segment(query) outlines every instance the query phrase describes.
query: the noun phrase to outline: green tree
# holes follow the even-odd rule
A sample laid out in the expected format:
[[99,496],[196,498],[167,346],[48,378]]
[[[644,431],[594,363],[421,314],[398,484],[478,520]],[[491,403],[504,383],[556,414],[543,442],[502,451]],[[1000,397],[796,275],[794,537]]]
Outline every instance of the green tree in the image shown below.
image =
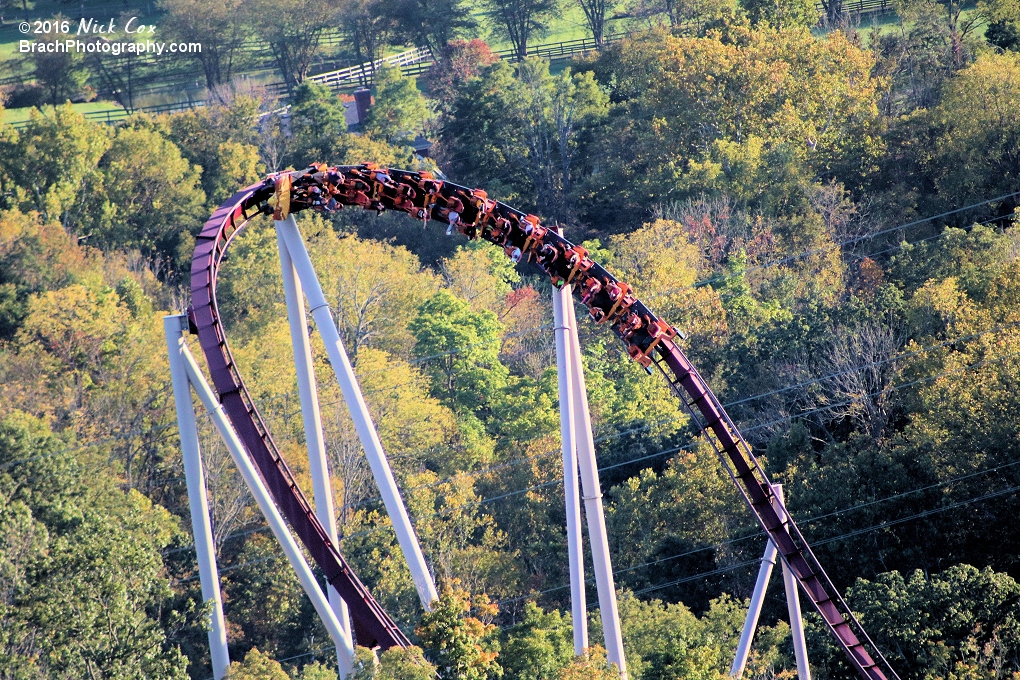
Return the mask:
[[362,648],[357,648],[356,670],[347,680],[433,680],[437,674],[435,667],[424,658],[421,648],[414,646],[405,648],[393,647],[380,654],[377,660],[375,652]]
[[[24,322],[13,340],[18,350],[6,352],[2,393],[5,407],[44,414],[75,428],[82,436],[103,436],[92,433],[138,432],[140,436],[122,435],[107,443],[105,451],[120,467],[117,473],[129,488],[155,474],[170,450],[159,436],[153,436],[169,413],[165,396],[166,364],[150,350],[160,338],[144,296],[133,295],[136,312],[112,289],[91,277],[85,277],[87,284],[77,283],[28,297]],[[122,278],[118,287],[126,291],[128,285]],[[142,279],[149,286],[155,281]],[[147,431],[157,425],[155,432]]]
[[421,648],[413,646],[406,648],[394,647],[381,653],[377,680],[430,680],[436,676],[436,668],[425,659]]
[[664,14],[668,21],[669,25],[674,32],[690,35],[703,35],[714,27],[722,26],[732,21],[732,17],[736,12],[737,3],[732,0],[639,0],[634,7],[637,15],[660,23],[657,19]]
[[247,541],[237,557],[240,567],[234,572],[225,592],[230,603],[225,612],[227,619],[242,629],[245,647],[250,647],[249,655],[255,654],[260,667],[267,663],[276,664],[269,657],[287,653],[307,644],[306,630],[313,626],[321,626],[290,566],[273,538],[256,535]]
[[432,375],[434,394],[456,409],[476,414],[486,412],[507,380],[508,372],[498,358],[501,327],[494,313],[486,311],[471,311],[469,304],[445,290],[441,290],[422,304],[412,328],[417,340],[414,351],[418,357],[429,357],[428,372]]
[[[993,54],[983,55],[947,83],[942,102],[934,112],[933,121],[940,128],[929,170],[944,205],[966,204],[1010,192],[1020,172],[1020,154],[1017,150],[1020,139],[1020,116],[1016,113],[1020,102],[1020,55],[1012,51],[999,55]],[[1016,201],[1011,198],[1000,210],[1008,213]]]
[[341,163],[349,136],[344,107],[336,96],[325,86],[312,82],[304,82],[295,88],[290,114],[291,139],[289,145],[289,158],[294,167],[306,167],[313,162]]
[[3,187],[3,200],[8,207],[20,207],[23,211],[38,210],[46,222],[59,221],[71,234],[86,235],[91,215],[96,207],[92,199],[102,186],[97,168],[98,161],[110,147],[111,137],[106,126],[88,122],[68,104],[32,112],[28,124],[20,131],[5,129],[0,140],[0,179]]
[[396,36],[421,48],[426,48],[440,59],[446,54],[445,48],[452,41],[459,38],[476,27],[477,23],[472,16],[470,9],[464,0],[386,0],[387,13],[396,21]]
[[[733,249],[747,242],[742,223],[729,219],[729,207],[725,203],[718,209],[703,200],[677,211],[676,219],[658,219],[632,232],[612,239],[613,267],[634,289],[639,296],[655,295],[655,310],[660,316],[708,346],[718,343],[727,327],[718,285],[710,286],[695,286],[698,279],[711,279],[723,260],[731,254]],[[752,244],[772,236],[759,227],[759,232],[750,239]]]
[[528,44],[532,37],[543,35],[547,29],[547,23],[558,8],[558,0],[486,0],[485,5],[489,19],[510,42],[519,60],[523,60],[527,55]]
[[331,230],[318,234],[311,244],[312,257],[318,271],[323,272],[324,288],[333,305],[339,328],[347,350],[355,361],[360,348],[369,346],[403,357],[409,357],[417,335],[412,325],[421,305],[436,293],[439,281],[431,272],[423,269],[417,258],[407,249],[353,236],[339,237]]
[[606,19],[611,13],[616,4],[611,0],[577,0],[583,12],[594,42],[597,46],[601,47],[604,43],[605,25]]
[[501,662],[505,675],[520,680],[544,680],[556,677],[573,659],[573,634],[570,618],[561,616],[557,609],[546,613],[533,602],[527,602],[521,621],[506,632],[504,640],[501,644]]
[[533,188],[529,180],[523,132],[525,124],[519,113],[524,109],[521,88],[515,78],[515,70],[512,64],[500,60],[483,71],[480,77],[469,80],[461,86],[459,94],[452,107],[451,119],[442,131],[442,140],[457,153],[450,167],[455,177],[469,177],[474,184],[485,187],[492,196],[508,201],[533,195]]
[[243,18],[243,0],[218,0],[211,2],[192,0],[160,0],[159,5],[167,14],[160,28],[167,31],[171,37],[181,41],[201,43],[202,48],[200,52],[188,53],[188,57],[198,62],[203,70],[207,87],[210,91],[231,81],[235,69],[243,60],[242,46],[248,34]]
[[[336,671],[317,661],[306,665],[302,668],[299,677],[300,680],[334,680],[337,675]],[[348,680],[356,680],[357,676],[353,677]]]
[[[33,51],[30,58],[34,69],[34,74],[37,82],[44,90],[47,103],[53,106],[58,106],[72,99],[77,99],[83,94],[89,75],[88,67],[85,61],[85,55],[76,51],[63,51],[65,36],[57,33],[48,33],[35,43],[41,48]],[[52,20],[60,21],[66,18],[59,14]]]
[[811,27],[817,24],[819,20],[819,15],[816,4],[810,0],[740,0],[742,6],[747,13],[752,22],[756,24],[763,23],[779,28]]
[[345,0],[339,13],[340,29],[350,40],[353,53],[359,64],[373,64],[383,56],[383,51],[390,41],[396,26],[395,18],[388,13],[385,0]]
[[470,303],[474,311],[489,310],[498,315],[505,311],[506,297],[512,290],[511,285],[520,281],[520,277],[511,261],[505,255],[500,248],[480,239],[471,241],[457,248],[455,255],[442,261],[441,267],[449,288],[454,294]]
[[252,648],[246,655],[243,662],[232,662],[226,676],[228,680],[289,680],[289,676],[283,669],[280,663],[273,659],[268,655],[261,652],[256,648]]
[[59,224],[43,222],[39,213],[26,215],[16,209],[0,213],[0,292],[0,299],[0,339],[11,340],[27,313],[29,296],[47,289],[59,288],[87,276],[95,275],[95,263],[86,259],[85,250],[69,238],[67,233]]
[[573,74],[569,68],[556,75],[550,75],[548,61],[530,58],[515,66],[500,62],[487,69],[479,79],[471,81],[463,88],[455,105],[453,119],[443,130],[444,138],[459,153],[453,166],[457,175],[469,177],[509,200],[520,197],[543,214],[563,220],[572,218],[571,200],[577,178],[589,167],[585,160],[590,132],[601,124],[608,112],[608,97],[590,73]]
[[742,205],[771,214],[791,214],[805,209],[805,187],[818,178],[845,179],[847,186],[857,186],[881,151],[877,105],[877,82],[871,75],[872,57],[839,31],[817,40],[804,28],[777,30],[763,25],[753,29],[734,25],[725,40],[716,35],[703,38],[687,38],[651,33],[606,49],[595,68],[600,81],[610,87],[612,106],[607,125],[600,127],[597,144],[603,153],[598,173],[590,176],[584,186],[585,214],[595,221],[634,226],[637,218],[653,205],[710,195],[729,195]]
[[[137,248],[147,255],[161,257],[166,261],[176,264],[179,258],[189,257],[193,241],[192,231],[197,230],[205,214],[205,195],[200,186],[200,169],[187,161],[174,143],[155,130],[140,126],[119,128],[110,148],[99,162],[105,189],[105,208],[97,224],[96,244],[107,248],[118,247]],[[189,230],[180,230],[180,223],[195,225]]]
[[39,665],[39,645],[25,611],[23,601],[33,585],[31,574],[45,564],[45,559],[48,536],[45,525],[33,518],[30,508],[23,501],[11,501],[4,494],[0,494],[0,663],[9,677],[43,677]]
[[989,44],[996,46],[1003,50],[1017,51],[1020,46],[1020,4],[1013,0],[982,0],[978,5],[978,11],[984,21],[988,24],[985,33],[985,37]]
[[403,76],[399,67],[380,67],[375,74],[374,85],[376,93],[373,105],[370,109],[363,129],[369,134],[380,138],[391,144],[410,144],[416,136],[424,133],[432,114],[426,101],[419,91],[414,78]]
[[861,617],[877,645],[886,652],[892,665],[911,680],[959,677],[1007,677],[1020,671],[1017,652],[1020,647],[1020,585],[1006,574],[961,564],[934,575],[926,575],[919,570],[906,577],[898,572],[881,573],[873,582],[861,579],[848,591],[848,600]]
[[461,87],[472,78],[478,77],[485,68],[498,60],[498,56],[493,53],[490,47],[485,41],[476,38],[471,40],[454,40],[446,46],[445,55],[432,66],[420,79],[433,104],[445,117],[451,113],[453,104]]
[[201,181],[210,210],[239,189],[257,181],[265,171],[259,157],[258,140],[252,125],[259,113],[260,102],[252,97],[237,94],[222,105],[212,105],[161,117],[157,123],[162,132],[179,147],[184,158],[202,169]]
[[335,19],[335,8],[323,3],[310,0],[249,0],[241,5],[245,10],[246,26],[269,44],[273,60],[291,95],[296,95],[296,89],[305,79],[315,57],[319,53],[322,36]]
[[10,540],[0,559],[0,609],[8,624],[4,626],[7,643],[0,652],[14,657],[13,667],[38,669],[21,677],[116,677],[184,680],[186,663],[178,650],[168,642],[159,613],[171,596],[160,553],[178,532],[176,518],[135,491],[122,492],[110,474],[97,474],[96,461],[68,450],[68,440],[54,435],[44,421],[15,411],[0,421],[0,522]]
[[661,649],[652,654],[649,659],[641,678],[649,680],[721,680],[727,676],[714,669],[719,662],[719,650],[706,647],[696,647],[692,649],[689,643],[679,636],[669,635]]
[[611,668],[606,659],[606,652],[602,647],[595,646],[585,650],[582,656],[573,658],[568,665],[562,668],[558,676],[558,680],[614,680],[620,675],[614,664]]
[[[744,518],[733,505],[731,484],[711,451],[704,445],[690,452],[683,452],[669,462],[659,475],[652,469],[644,469],[612,489],[613,501],[607,509],[607,523],[613,536],[625,537],[626,542],[637,547],[637,551],[621,551],[620,567],[651,562],[681,554],[688,554],[680,559],[670,559],[653,568],[625,572],[620,581],[628,587],[638,589],[674,579],[681,574],[714,569],[715,557],[711,548],[699,551],[728,533],[728,527]],[[693,605],[704,606],[713,594],[692,584],[674,591],[663,591]]]
[[[707,612],[699,619],[683,603],[669,604],[658,600],[640,601],[629,591],[623,591],[618,601],[629,675],[640,678],[654,678],[659,677],[682,678],[684,673],[695,673],[692,677],[716,679],[725,676],[734,654],[746,611],[745,606],[724,595],[710,602]],[[762,628],[758,641],[773,644],[777,641],[772,634],[773,629]],[[600,619],[596,618],[591,635],[596,640],[602,633]],[[766,651],[765,657],[775,658],[774,648]]]
[[[414,500],[408,503],[412,515],[431,519],[423,525],[419,533],[424,549],[434,562],[438,580],[456,582],[468,592],[487,592],[498,598],[509,597],[516,583],[517,569],[510,559],[515,554],[508,547],[508,536],[500,530],[491,516],[481,511],[478,506],[479,498],[469,475],[458,475],[449,481],[440,481],[435,474],[426,472],[418,475],[408,476],[408,482],[419,489]],[[474,604],[477,608],[483,601],[478,597]]]
[[445,584],[439,600],[433,603],[432,611],[425,613],[416,632],[421,641],[424,652],[434,663],[442,680],[484,680],[501,677],[503,671],[496,660],[498,653],[498,642],[494,637],[495,627],[471,615],[471,603],[467,593],[450,584]]

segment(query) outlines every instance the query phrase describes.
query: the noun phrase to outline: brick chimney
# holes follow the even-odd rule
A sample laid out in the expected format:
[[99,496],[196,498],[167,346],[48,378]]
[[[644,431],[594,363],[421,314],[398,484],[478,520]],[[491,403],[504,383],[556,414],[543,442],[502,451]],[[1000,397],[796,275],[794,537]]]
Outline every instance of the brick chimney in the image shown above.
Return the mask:
[[364,123],[371,105],[372,98],[370,90],[365,88],[362,88],[354,91],[354,97],[359,123]]

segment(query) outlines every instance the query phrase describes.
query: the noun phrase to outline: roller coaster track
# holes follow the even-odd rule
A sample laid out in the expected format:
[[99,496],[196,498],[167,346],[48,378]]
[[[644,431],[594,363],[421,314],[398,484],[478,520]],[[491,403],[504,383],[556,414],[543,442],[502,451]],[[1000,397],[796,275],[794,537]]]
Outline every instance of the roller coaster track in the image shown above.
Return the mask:
[[235,365],[220,318],[215,292],[219,267],[230,244],[257,214],[272,214],[276,220],[303,209],[329,213],[347,206],[406,212],[419,219],[441,221],[471,238],[482,238],[502,247],[513,261],[530,261],[549,275],[554,286],[573,285],[573,296],[588,308],[592,321],[609,327],[626,345],[629,356],[650,372],[658,370],[717,454],[763,528],[775,543],[805,593],[860,676],[872,680],[898,678],[837,591],[798,528],[775,497],[772,487],[750,448],[709,386],[677,345],[678,331],[652,313],[629,288],[589,257],[586,250],[540,224],[540,219],[488,198],[485,192],[440,180],[429,173],[389,170],[369,165],[333,167],[318,165],[299,171],[278,173],[233,195],[215,211],[198,235],[192,263],[192,304],[188,316],[198,337],[222,405],[287,519],[328,580],[348,603],[359,645],[374,647],[406,646],[410,642],[364,586],[327,535],[280,454]]

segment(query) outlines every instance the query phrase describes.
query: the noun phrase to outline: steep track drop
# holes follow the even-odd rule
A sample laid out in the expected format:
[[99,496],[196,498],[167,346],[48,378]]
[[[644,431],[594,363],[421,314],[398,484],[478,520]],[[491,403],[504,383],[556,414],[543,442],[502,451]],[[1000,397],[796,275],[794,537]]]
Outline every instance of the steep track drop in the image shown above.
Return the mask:
[[793,519],[782,520],[775,506],[780,505],[758,461],[712,391],[675,342],[677,332],[636,299],[629,288],[588,257],[585,250],[541,225],[539,219],[487,198],[486,192],[439,180],[428,173],[381,169],[370,164],[339,167],[313,166],[305,170],[276,174],[235,194],[215,211],[198,235],[192,263],[192,305],[188,315],[197,334],[223,406],[285,516],[329,581],[348,603],[359,645],[385,647],[409,645],[406,637],[371,595],[327,536],[278,451],[235,366],[219,316],[215,292],[219,266],[230,243],[256,214],[274,214],[277,220],[304,209],[333,212],[348,204],[371,210],[399,210],[424,220],[439,220],[471,238],[482,238],[502,247],[514,261],[532,261],[558,286],[572,283],[575,299],[587,306],[594,322],[609,325],[627,347],[629,355],[648,370],[655,365],[713,446],[733,480],[838,643],[863,679],[880,680],[898,677],[860,625],[816,559]]

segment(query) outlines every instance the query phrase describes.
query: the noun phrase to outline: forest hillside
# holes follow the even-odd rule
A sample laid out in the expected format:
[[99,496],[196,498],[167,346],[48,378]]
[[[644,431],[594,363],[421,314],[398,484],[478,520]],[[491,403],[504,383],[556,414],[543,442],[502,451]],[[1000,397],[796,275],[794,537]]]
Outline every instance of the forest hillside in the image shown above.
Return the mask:
[[[0,679],[202,679],[212,673],[161,317],[186,308],[194,237],[216,205],[267,173],[318,162],[433,170],[558,225],[686,336],[681,344],[745,434],[835,583],[903,680],[1020,678],[1020,241],[1014,219],[1020,184],[1020,5],[1001,0],[969,8],[926,0],[900,3],[897,18],[871,30],[849,21],[817,27],[813,7],[793,0],[648,4],[630,35],[568,62],[495,57],[475,28],[484,20],[496,36],[504,0],[488,0],[473,12],[458,3],[443,27],[375,2],[356,3],[385,46],[428,45],[439,58],[419,79],[380,67],[367,120],[350,130],[342,97],[296,72],[284,107],[262,89],[224,79],[219,101],[181,113],[134,114],[113,125],[88,120],[69,103],[40,106],[24,124],[0,126]],[[417,647],[361,657],[357,678],[571,679],[613,677],[605,662],[599,613],[590,609],[591,650],[573,657],[551,286],[536,268],[513,264],[499,249],[399,215],[349,208],[332,215],[301,213],[298,221],[443,598],[425,615],[317,333],[312,338],[343,555]],[[579,329],[630,677],[639,680],[727,678],[766,539],[711,447],[695,432],[665,383],[628,359],[626,348],[578,308]],[[198,412],[235,680],[319,680],[337,675],[332,644],[207,416]],[[230,246],[217,293],[238,368],[308,498],[312,495],[273,220],[262,216]],[[795,678],[796,666],[782,589],[774,576],[745,678]],[[806,616],[811,669],[818,680],[852,677],[852,672],[817,616]],[[167,1],[175,20],[223,3]],[[410,148],[419,135],[434,142],[427,158]]]

